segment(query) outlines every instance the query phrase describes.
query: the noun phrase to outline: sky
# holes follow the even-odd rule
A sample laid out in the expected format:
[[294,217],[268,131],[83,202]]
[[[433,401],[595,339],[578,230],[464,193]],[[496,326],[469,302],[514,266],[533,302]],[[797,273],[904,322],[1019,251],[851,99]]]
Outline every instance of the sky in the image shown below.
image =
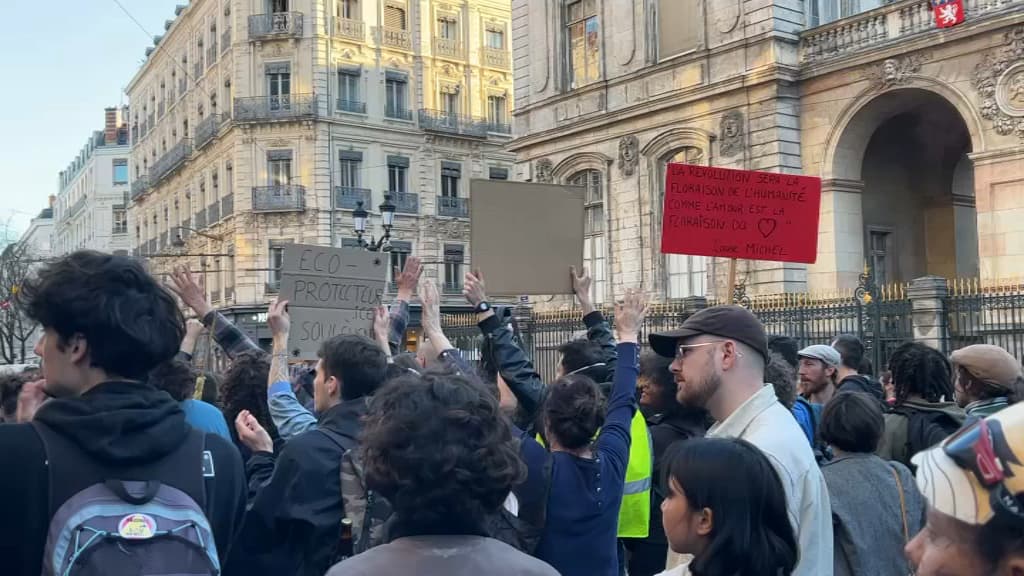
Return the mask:
[[[17,0],[5,3],[4,18],[8,24],[0,38],[0,52],[10,55],[4,64],[7,89],[0,91],[0,121],[5,137],[0,139],[0,172],[7,184],[0,188],[0,231],[9,228],[20,234],[47,203],[48,195],[58,193],[58,175],[80,151],[94,130],[103,129],[104,108],[128,102],[123,90],[143,61],[145,47],[152,45],[152,35],[163,33],[163,21],[173,18],[175,4],[187,4],[188,0]],[[122,11],[117,1],[140,23],[145,32]]]

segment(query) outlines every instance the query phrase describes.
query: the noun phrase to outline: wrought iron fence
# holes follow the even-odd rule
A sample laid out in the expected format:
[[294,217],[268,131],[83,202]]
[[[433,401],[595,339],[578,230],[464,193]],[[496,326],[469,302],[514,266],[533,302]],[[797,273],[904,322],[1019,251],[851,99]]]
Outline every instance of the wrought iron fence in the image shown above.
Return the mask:
[[469,218],[469,199],[459,197],[441,196],[437,196],[437,215],[442,216],[465,218]]
[[300,185],[273,185],[269,186],[252,187],[252,212],[277,212],[300,211],[305,210],[305,187]]
[[401,214],[412,214],[414,215],[419,213],[419,199],[418,194],[405,192],[388,191],[391,201],[396,205],[396,213]]
[[364,188],[337,186],[335,188],[335,204],[338,209],[355,210],[360,203],[365,208],[370,208],[371,196],[371,190]]
[[239,122],[289,120],[315,117],[317,110],[317,97],[313,94],[284,94],[286,95],[234,98],[234,121]]
[[250,15],[248,21],[249,40],[256,40],[271,37],[301,37],[303,32],[303,14],[298,12],[277,12],[269,14]]
[[221,217],[225,218],[233,214],[233,194],[230,193],[222,198],[221,199]]
[[1024,283],[1013,281],[983,283],[977,279],[958,279],[948,281],[945,302],[946,324],[948,332],[945,340],[946,353],[973,344],[990,344],[1002,347],[1019,359],[1024,359]]
[[196,150],[199,150],[212,140],[217,135],[221,120],[219,114],[211,114],[198,123],[196,128],[194,145]]
[[420,126],[423,130],[457,135],[486,138],[488,130],[488,125],[485,119],[461,115],[438,110],[420,109],[419,114],[419,120]]

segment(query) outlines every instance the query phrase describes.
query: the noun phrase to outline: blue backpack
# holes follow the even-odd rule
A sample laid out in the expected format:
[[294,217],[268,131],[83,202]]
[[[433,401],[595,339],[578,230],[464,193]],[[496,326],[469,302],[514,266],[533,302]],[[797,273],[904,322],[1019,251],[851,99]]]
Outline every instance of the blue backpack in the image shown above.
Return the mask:
[[[53,505],[61,500],[55,497],[55,489],[66,473],[74,473],[81,467],[98,469],[84,458],[64,439],[44,425],[35,424],[46,448],[50,482],[51,517],[43,560],[42,576],[99,576],[103,575],[134,576],[168,575],[213,576],[220,574],[220,565],[212,530],[204,511],[205,499],[204,476],[212,476],[212,456],[204,451],[205,433],[193,429],[182,447],[144,473],[140,471],[122,471],[117,476],[91,485],[71,495],[53,511]],[[182,476],[181,489],[154,479]]]

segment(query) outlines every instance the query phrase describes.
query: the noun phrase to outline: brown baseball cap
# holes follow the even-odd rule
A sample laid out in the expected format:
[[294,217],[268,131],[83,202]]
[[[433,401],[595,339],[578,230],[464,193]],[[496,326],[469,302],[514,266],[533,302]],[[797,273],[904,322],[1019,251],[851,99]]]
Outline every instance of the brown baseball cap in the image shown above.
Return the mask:
[[704,309],[690,316],[679,329],[649,335],[649,342],[653,350],[660,356],[674,358],[680,340],[701,335],[711,335],[740,342],[759,352],[766,361],[768,356],[766,331],[760,321],[748,309],[735,305],[722,305]]
[[1019,393],[1023,392],[1021,380],[1024,376],[1021,365],[1014,357],[1001,347],[987,344],[977,344],[958,349],[952,353],[950,359],[956,365],[964,368],[975,379],[1009,391]]

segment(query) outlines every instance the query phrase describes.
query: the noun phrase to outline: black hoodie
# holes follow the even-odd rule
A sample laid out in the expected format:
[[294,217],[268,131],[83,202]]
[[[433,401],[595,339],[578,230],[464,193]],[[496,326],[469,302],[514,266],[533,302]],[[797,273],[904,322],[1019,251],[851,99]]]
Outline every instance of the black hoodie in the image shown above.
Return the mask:
[[870,394],[880,401],[884,403],[885,398],[882,384],[878,381],[873,379],[868,376],[860,374],[854,374],[847,377],[840,381],[837,387],[837,392],[844,391],[850,391]]
[[[55,490],[54,510],[63,500],[62,494],[71,495],[108,477],[118,478],[118,472],[130,469],[142,474],[182,445],[191,430],[180,407],[168,394],[148,384],[133,382],[105,382],[76,397],[54,399],[44,404],[35,417],[35,421],[51,430],[92,465],[72,474],[63,474],[52,488],[47,473],[47,454],[40,436],[32,424],[0,425],[0,544],[0,572],[6,575],[37,576],[40,572],[50,513],[50,488]],[[205,479],[206,513],[211,525],[222,563],[245,508],[245,479],[240,456],[230,443],[214,434],[206,434],[205,448],[212,454],[214,475]],[[197,474],[202,472],[202,462],[197,462]],[[170,483],[172,479],[152,478]]]

